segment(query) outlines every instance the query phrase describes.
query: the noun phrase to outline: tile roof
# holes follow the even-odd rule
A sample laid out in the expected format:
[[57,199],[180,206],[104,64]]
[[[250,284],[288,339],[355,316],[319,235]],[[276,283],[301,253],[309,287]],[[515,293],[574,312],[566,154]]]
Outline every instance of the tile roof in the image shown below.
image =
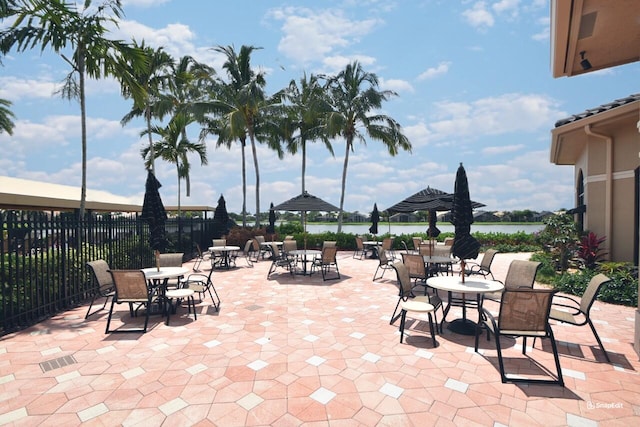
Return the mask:
[[555,124],[556,128],[588,117],[596,115],[600,113],[605,112],[617,107],[632,103],[636,101],[640,100],[640,94],[633,94],[624,98],[618,99],[609,103],[603,104],[599,106],[557,121]]

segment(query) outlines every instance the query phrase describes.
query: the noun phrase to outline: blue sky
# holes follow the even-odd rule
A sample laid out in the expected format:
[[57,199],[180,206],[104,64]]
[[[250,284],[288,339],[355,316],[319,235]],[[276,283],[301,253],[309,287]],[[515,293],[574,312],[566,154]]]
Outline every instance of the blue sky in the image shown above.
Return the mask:
[[[176,58],[187,54],[214,67],[221,75],[223,59],[211,47],[251,45],[262,48],[252,53],[252,67],[265,71],[270,94],[306,73],[335,74],[355,59],[380,79],[381,88],[395,90],[399,96],[384,104],[381,112],[397,119],[414,148],[391,158],[378,141],[357,144],[350,156],[345,207],[347,211],[370,212],[375,201],[381,210],[428,186],[451,192],[457,167],[462,161],[468,174],[472,199],[487,204],[485,210],[554,210],[573,207],[573,167],[552,165],[549,161],[550,132],[557,120],[638,91],[638,63],[577,77],[553,79],[550,72],[549,0],[456,1],[452,0],[379,1],[266,1],[124,0],[125,18],[110,36],[115,39],[143,41],[152,46],[161,46]],[[18,54],[11,51],[0,68],[0,97],[12,101],[17,124],[13,136],[0,133],[0,167],[4,175],[79,186],[81,181],[81,160],[79,104],[63,100],[54,92],[69,70],[60,57],[37,49]],[[88,188],[108,191],[141,204],[146,173],[139,153],[146,140],[138,135],[144,123],[135,121],[123,128],[119,123],[131,104],[120,97],[118,85],[113,80],[89,81],[88,111]],[[215,149],[215,139],[207,140],[209,165],[202,167],[192,158],[192,196],[186,199],[183,185],[181,205],[215,205],[222,193],[231,212],[241,212],[240,149]],[[288,155],[282,161],[266,148],[258,147],[261,180],[261,212],[300,193],[301,157]],[[318,143],[308,148],[307,191],[338,206],[345,142],[337,139],[334,143],[335,159]],[[163,186],[161,191],[165,205],[177,205],[177,182],[175,166],[157,160],[157,175]],[[255,213],[253,166],[248,162],[247,209]],[[199,128],[189,128],[190,139],[197,140]]]

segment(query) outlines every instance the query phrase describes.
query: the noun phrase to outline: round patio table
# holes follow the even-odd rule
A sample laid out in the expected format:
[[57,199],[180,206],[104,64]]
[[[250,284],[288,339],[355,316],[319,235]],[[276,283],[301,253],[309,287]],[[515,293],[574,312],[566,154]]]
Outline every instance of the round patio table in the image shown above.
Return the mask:
[[305,275],[311,275],[311,270],[307,268],[307,263],[312,262],[317,257],[322,255],[322,251],[318,250],[307,250],[302,249],[298,250],[293,250],[288,253],[295,256],[303,263],[302,274]]
[[463,313],[463,318],[455,320],[449,323],[448,328],[452,331],[464,335],[475,335],[476,327],[477,323],[466,318],[466,294],[475,294],[477,299],[477,305],[479,320],[481,315],[483,294],[493,292],[498,292],[503,290],[504,286],[501,282],[487,279],[465,277],[464,283],[461,276],[435,276],[427,279],[427,285],[436,289],[443,290],[448,292],[448,301],[447,306],[444,311],[443,322],[448,313],[452,303],[452,293],[458,293],[462,294],[462,300],[461,304]]
[[237,246],[232,246],[226,245],[224,246],[215,246],[209,247],[209,251],[213,253],[220,253],[221,255],[220,263],[217,265],[221,268],[225,267],[223,268],[229,269],[231,265],[230,256],[231,252],[239,251],[241,247]]

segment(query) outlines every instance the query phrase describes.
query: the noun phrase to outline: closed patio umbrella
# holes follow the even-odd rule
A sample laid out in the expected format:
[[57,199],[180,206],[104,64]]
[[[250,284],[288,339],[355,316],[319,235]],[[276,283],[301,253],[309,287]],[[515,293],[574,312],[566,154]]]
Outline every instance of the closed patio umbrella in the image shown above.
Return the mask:
[[226,202],[222,194],[221,195],[214,213],[213,224],[213,238],[220,238],[227,235],[230,229],[229,222],[229,217],[226,206]]
[[271,203],[270,206],[268,220],[269,220],[269,224],[266,229],[266,232],[271,234],[275,234],[275,228],[276,216],[273,203]]
[[161,185],[152,172],[148,170],[148,174],[145,186],[145,192],[143,206],[140,218],[149,224],[149,242],[150,246],[154,251],[157,267],[159,270],[159,253],[165,249],[167,243],[165,225],[167,216],[159,191]]
[[453,255],[457,257],[461,260],[462,281],[464,282],[465,278],[465,259],[475,259],[478,255],[481,244],[471,235],[470,230],[471,225],[474,221],[468,183],[467,174],[461,162],[456,174],[453,202],[451,223],[455,226],[455,236],[452,251]]
[[371,220],[372,224],[370,228],[369,227],[369,232],[374,235],[378,235],[378,225],[380,218],[378,209],[376,203],[374,203],[374,207],[371,216]]
[[440,231],[436,226],[437,218],[437,214],[436,209],[430,209],[429,212],[429,226],[427,230],[427,234],[431,239],[438,237],[440,233]]

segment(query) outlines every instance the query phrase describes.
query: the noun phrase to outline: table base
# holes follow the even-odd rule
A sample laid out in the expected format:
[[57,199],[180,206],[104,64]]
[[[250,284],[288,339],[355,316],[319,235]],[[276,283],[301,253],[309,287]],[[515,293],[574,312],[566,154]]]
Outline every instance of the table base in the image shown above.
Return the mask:
[[450,322],[447,327],[451,331],[462,335],[473,336],[476,334],[477,323],[468,319],[464,319],[456,319]]

